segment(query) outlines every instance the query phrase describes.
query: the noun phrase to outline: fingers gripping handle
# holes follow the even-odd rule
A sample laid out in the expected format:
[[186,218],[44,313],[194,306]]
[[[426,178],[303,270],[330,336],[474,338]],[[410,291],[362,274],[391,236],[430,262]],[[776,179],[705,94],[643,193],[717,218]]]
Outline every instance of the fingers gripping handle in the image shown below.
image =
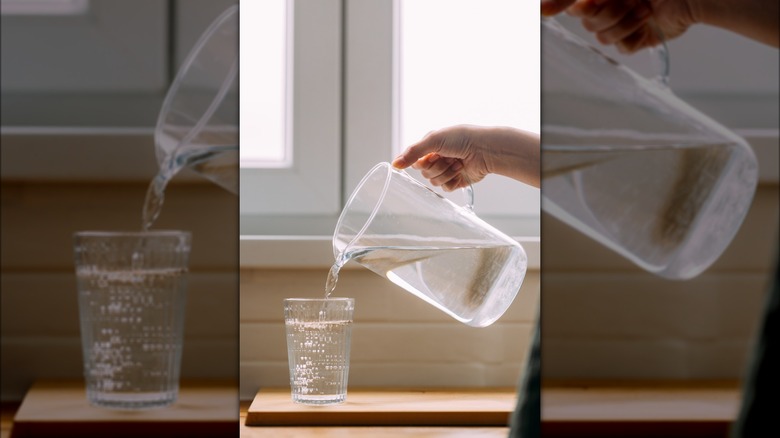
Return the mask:
[[[670,74],[670,59],[668,47],[665,35],[654,18],[650,18],[648,24],[658,40],[659,44],[650,48],[650,51],[655,53],[658,59],[659,67],[659,73],[655,79],[668,88],[669,84]],[[646,0],[648,7],[653,8],[653,0]]]
[[465,198],[465,204],[463,207],[467,210],[473,213],[474,211],[474,193],[473,186],[471,182],[467,176],[462,172],[461,176],[467,184],[466,186],[461,189],[463,194]]

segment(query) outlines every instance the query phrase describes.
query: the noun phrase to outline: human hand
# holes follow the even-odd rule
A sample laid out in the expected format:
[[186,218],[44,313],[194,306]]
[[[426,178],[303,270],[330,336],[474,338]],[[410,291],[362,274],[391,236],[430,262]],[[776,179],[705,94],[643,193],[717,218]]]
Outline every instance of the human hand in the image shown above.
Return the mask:
[[601,44],[614,44],[622,53],[632,53],[644,48],[655,46],[663,42],[662,38],[668,40],[675,38],[682,34],[692,25],[696,23],[694,0],[541,0],[541,10],[543,15],[554,15],[564,11],[573,16],[580,18],[584,28],[593,33]]
[[510,177],[527,184],[539,187],[540,173],[539,163],[540,149],[538,135],[512,128],[500,127],[484,127],[468,125],[458,125],[429,133],[419,142],[409,147],[392,162],[393,166],[402,169],[410,166],[421,171],[422,176],[429,180],[432,185],[441,187],[448,192],[480,181],[490,172]]

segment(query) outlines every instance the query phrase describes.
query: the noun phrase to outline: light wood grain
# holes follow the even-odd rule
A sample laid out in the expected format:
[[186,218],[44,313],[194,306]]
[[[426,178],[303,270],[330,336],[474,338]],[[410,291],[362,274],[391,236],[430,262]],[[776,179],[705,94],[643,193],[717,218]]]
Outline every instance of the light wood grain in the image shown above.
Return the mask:
[[349,390],[345,403],[329,406],[308,406],[292,402],[289,389],[267,388],[258,392],[248,410],[246,424],[250,426],[315,425],[363,425],[380,426],[384,425],[407,426],[455,426],[459,425],[480,426],[506,426],[515,405],[516,396],[514,388],[467,390],[380,390],[361,389]]

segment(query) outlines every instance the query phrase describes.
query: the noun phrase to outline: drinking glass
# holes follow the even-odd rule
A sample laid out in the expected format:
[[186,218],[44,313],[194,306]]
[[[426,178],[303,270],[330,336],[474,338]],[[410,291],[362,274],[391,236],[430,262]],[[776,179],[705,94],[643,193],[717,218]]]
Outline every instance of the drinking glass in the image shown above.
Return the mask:
[[75,267],[77,280],[81,335],[87,398],[91,404],[102,407],[124,409],[141,409],[171,405],[178,396],[187,275],[191,233],[180,231],[123,232],[82,231],[74,234]]
[[309,299],[297,298],[284,299],[285,324],[286,328],[292,400],[297,403],[316,405],[340,404],[346,400],[349,366],[350,344],[354,305],[354,298]]

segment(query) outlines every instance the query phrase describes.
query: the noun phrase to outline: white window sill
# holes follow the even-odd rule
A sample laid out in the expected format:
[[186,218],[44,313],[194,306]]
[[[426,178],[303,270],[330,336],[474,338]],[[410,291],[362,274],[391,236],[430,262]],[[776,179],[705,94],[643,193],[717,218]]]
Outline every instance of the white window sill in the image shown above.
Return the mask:
[[[319,268],[328,269],[334,262],[331,236],[290,236],[242,235],[240,239],[240,268]],[[522,245],[528,257],[528,270],[540,270],[540,237],[516,237],[517,241]],[[350,263],[344,268],[356,267],[356,263]]]

